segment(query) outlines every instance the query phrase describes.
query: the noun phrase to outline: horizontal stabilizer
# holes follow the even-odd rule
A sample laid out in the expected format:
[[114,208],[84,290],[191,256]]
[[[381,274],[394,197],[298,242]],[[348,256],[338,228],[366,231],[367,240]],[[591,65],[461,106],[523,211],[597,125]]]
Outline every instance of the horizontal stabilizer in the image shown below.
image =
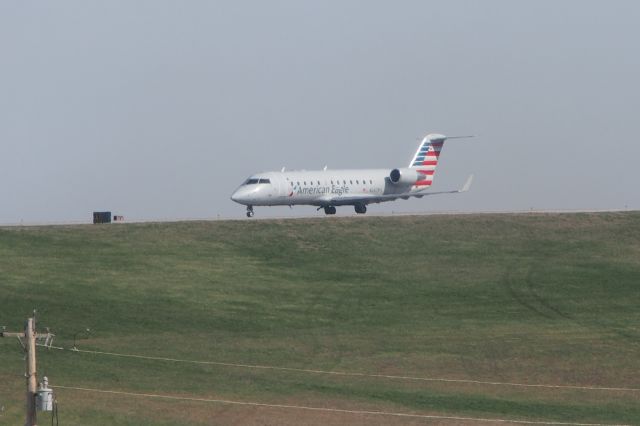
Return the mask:
[[463,136],[447,136],[446,139],[455,139],[472,138],[478,136],[476,135],[465,135]]

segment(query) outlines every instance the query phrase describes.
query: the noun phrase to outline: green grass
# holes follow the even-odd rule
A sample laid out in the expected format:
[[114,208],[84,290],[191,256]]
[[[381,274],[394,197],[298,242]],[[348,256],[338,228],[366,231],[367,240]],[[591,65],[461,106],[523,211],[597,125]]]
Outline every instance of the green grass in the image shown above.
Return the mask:
[[[50,327],[57,335],[55,343],[71,347],[73,335],[88,326],[93,333],[80,341],[80,348],[181,358],[318,369],[509,382],[640,388],[640,212],[591,214],[481,215],[252,221],[232,221],[118,225],[0,228],[0,324],[17,331],[33,308],[38,309],[39,327]],[[224,399],[491,418],[640,424],[640,392],[562,390],[328,376],[110,357],[39,349],[39,373],[49,375],[52,384]],[[223,407],[215,404],[162,401],[57,390],[62,424],[296,424],[285,412]],[[23,362],[17,343],[6,338],[0,344],[0,424],[21,424],[23,405]],[[368,420],[338,414],[336,424]],[[322,424],[328,419],[307,414],[306,423]],[[408,424],[406,419],[386,418],[384,423]]]

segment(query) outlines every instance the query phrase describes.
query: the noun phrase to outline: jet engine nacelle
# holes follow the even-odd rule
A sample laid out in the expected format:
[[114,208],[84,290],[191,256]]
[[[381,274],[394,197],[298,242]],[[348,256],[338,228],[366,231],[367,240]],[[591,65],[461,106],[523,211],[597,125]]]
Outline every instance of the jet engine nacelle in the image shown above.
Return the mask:
[[416,183],[421,177],[419,173],[414,169],[407,168],[397,169],[398,168],[391,170],[389,177],[391,183],[398,185],[412,185]]

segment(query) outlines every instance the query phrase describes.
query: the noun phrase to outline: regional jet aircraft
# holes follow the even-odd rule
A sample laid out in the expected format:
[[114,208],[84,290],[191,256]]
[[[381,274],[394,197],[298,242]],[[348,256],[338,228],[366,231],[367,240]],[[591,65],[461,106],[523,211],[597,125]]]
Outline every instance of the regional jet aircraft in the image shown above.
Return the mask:
[[324,210],[327,215],[336,214],[336,206],[353,205],[356,213],[366,214],[368,204],[415,197],[420,198],[429,195],[466,192],[469,188],[473,179],[471,175],[460,190],[433,192],[425,191],[431,186],[443,145],[446,139],[464,138],[472,136],[449,137],[439,134],[429,134],[423,138],[408,167],[390,169],[353,169],[333,170],[305,171],[292,171],[268,172],[252,175],[232,194],[231,199],[246,206],[246,217],[253,217],[254,213],[253,206],[300,205],[312,205]]

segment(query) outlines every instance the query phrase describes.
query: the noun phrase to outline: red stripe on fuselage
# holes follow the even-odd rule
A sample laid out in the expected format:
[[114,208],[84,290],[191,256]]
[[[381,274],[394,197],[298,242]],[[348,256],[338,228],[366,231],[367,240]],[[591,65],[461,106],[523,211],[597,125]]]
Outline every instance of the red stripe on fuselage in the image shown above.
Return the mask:
[[434,170],[417,170],[419,173],[430,176],[434,174]]
[[415,184],[415,186],[427,186],[432,184],[432,180],[420,180],[422,181],[417,181]]

